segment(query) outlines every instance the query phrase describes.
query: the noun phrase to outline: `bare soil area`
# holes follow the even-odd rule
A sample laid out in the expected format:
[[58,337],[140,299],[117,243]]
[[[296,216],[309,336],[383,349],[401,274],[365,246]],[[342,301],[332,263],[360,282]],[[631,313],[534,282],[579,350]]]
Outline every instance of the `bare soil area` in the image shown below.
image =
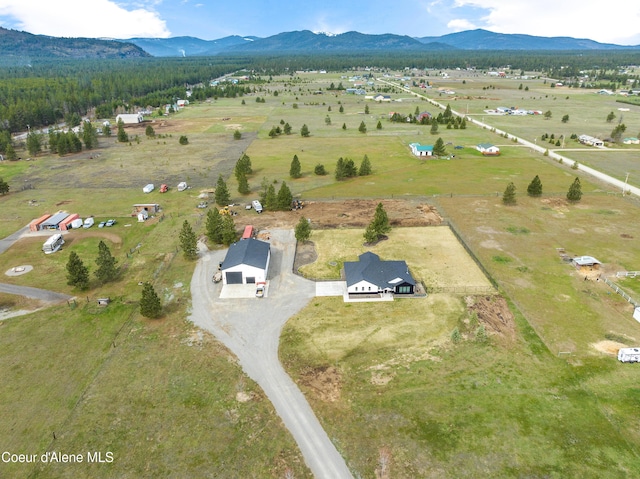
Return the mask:
[[309,368],[301,374],[300,381],[304,386],[308,388],[317,399],[326,402],[334,402],[340,399],[342,380],[339,370],[333,366],[327,366],[329,367]]
[[501,296],[496,295],[492,296],[478,296],[466,298],[469,310],[476,313],[479,323],[484,325],[488,333],[492,335],[497,335],[504,338],[509,342],[515,341],[516,333],[514,317],[508,306],[506,300]]

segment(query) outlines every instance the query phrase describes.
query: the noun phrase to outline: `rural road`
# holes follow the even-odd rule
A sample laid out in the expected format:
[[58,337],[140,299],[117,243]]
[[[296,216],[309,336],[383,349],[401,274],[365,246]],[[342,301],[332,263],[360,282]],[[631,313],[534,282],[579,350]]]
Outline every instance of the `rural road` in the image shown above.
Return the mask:
[[73,297],[64,294],[46,290],[30,287],[13,285],[11,284],[0,283],[0,293],[4,293],[23,296],[49,302],[58,302],[65,301]]
[[24,234],[30,230],[28,225],[22,228],[14,233],[0,240],[0,254],[8,249]]
[[[453,114],[460,117],[466,118],[466,120],[484,129],[490,130],[497,135],[503,136],[507,140],[511,140],[538,152],[543,154],[549,149],[545,146],[540,146],[535,143],[516,136],[499,129],[494,128],[490,125],[472,118],[468,115],[452,110]],[[621,190],[621,193],[631,194],[640,197],[640,188],[627,184],[627,183],[587,166],[583,165],[578,162],[577,169],[602,181]],[[426,100],[433,105],[445,111],[446,106],[424,95],[414,92],[410,89],[380,78],[377,80],[388,85],[393,86],[413,95]],[[566,164],[573,164],[575,160],[567,158],[553,150],[549,150],[548,157],[557,161],[561,160]],[[601,148],[601,150],[611,150],[607,148]],[[571,151],[574,149],[565,149]]]
[[244,372],[261,387],[297,443],[306,462],[317,479],[349,479],[353,477],[343,459],[320,424],[304,396],[284,370],[278,359],[278,347],[281,330],[287,319],[303,308],[315,295],[315,283],[293,275],[292,268],[295,252],[295,238],[292,230],[271,230],[271,259],[268,277],[268,296],[261,299],[219,299],[222,283],[215,284],[210,280],[217,269],[218,263],[224,259],[227,250],[210,252],[202,251],[191,282],[192,305],[191,322],[212,333],[237,356]]

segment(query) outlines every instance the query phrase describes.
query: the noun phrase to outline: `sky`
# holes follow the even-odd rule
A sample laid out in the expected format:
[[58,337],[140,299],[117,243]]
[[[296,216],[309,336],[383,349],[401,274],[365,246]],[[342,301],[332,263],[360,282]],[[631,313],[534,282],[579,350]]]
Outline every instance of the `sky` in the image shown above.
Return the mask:
[[499,33],[517,33],[548,37],[566,36],[622,45],[640,45],[640,2],[636,0],[618,0],[612,4],[591,0],[406,0],[398,2],[375,0],[356,2],[345,0],[296,1],[286,0],[244,0],[238,3],[227,0],[0,0],[0,26],[32,33],[61,37],[84,37],[113,38],[194,36],[208,41],[231,35],[266,37],[279,33],[300,30],[322,31],[336,34],[352,31],[370,34],[391,33],[415,37],[436,36],[479,28]]

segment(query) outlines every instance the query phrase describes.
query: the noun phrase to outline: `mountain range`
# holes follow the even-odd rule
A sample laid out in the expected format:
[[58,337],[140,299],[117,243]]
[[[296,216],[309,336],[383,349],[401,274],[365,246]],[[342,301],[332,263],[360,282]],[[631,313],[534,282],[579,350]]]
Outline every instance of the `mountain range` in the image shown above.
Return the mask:
[[132,38],[124,40],[84,38],[59,38],[0,28],[0,58],[14,57],[111,58],[209,56],[222,54],[281,53],[320,53],[371,51],[403,51],[490,50],[532,51],[541,50],[640,50],[640,45],[629,46],[601,43],[592,40],[567,37],[542,37],[520,34],[502,34],[479,29],[454,33],[436,37],[414,37],[392,34],[375,35],[350,32],[335,35],[324,33],[316,33],[306,30],[280,33],[266,38],[234,35],[215,40],[205,40],[187,36],[168,38]]

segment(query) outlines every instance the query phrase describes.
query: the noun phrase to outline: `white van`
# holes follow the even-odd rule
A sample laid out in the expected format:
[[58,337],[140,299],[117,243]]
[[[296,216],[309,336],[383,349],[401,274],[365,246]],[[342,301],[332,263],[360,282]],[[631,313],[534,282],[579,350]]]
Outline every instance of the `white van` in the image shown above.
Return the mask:
[[94,219],[93,217],[89,217],[87,218],[86,218],[83,224],[83,228],[89,228],[93,226],[94,224]]
[[253,208],[254,208],[257,213],[262,213],[263,209],[261,203],[257,200],[253,200],[252,203]]

